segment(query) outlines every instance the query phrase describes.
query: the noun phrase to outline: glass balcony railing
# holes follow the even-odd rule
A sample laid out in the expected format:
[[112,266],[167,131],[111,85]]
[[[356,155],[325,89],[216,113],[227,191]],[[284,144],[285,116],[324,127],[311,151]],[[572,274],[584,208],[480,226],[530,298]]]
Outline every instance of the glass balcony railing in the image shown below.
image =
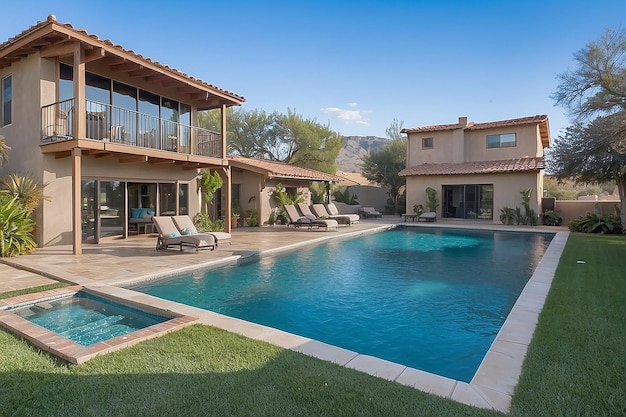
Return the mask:
[[[188,154],[222,158],[222,139],[220,133],[197,127],[190,126],[102,103],[86,100],[86,139],[90,139],[113,142],[131,146]],[[74,105],[74,99],[70,99],[42,107],[42,143],[66,140],[77,139],[73,129]]]

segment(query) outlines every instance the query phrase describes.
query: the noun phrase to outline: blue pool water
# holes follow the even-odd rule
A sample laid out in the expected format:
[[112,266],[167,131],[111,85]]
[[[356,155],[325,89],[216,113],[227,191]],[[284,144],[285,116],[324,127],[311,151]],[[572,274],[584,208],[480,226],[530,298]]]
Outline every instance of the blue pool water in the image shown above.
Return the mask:
[[54,332],[81,345],[86,346],[132,332],[170,319],[152,314],[83,292],[78,292],[76,295],[58,300],[39,303],[12,311],[16,314],[38,325]]
[[135,290],[280,329],[355,351],[463,381],[469,382],[553,236],[548,234],[401,228],[352,239],[338,241],[303,249],[287,255],[266,257],[252,263],[215,269],[146,283],[134,287]]

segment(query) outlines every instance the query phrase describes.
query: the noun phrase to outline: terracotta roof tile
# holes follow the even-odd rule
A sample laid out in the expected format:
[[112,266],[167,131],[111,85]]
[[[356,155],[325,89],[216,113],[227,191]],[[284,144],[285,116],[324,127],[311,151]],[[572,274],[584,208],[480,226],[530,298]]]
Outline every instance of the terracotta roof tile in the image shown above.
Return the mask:
[[493,128],[502,127],[523,125],[530,124],[538,124],[543,122],[548,119],[548,115],[536,115],[527,117],[512,119],[499,121],[480,123],[476,123],[471,126],[467,126],[466,130],[475,130]]
[[409,133],[432,132],[437,131],[454,130],[464,127],[459,124],[443,124],[441,125],[434,125],[412,128],[402,129],[400,133],[405,133],[409,134]]
[[481,123],[470,122],[466,125],[462,125],[458,123],[454,124],[447,124],[426,126],[406,129],[401,131],[408,134],[412,133],[431,132],[460,129],[469,130],[475,130],[519,125],[532,124],[538,124],[548,120],[548,115],[536,115],[527,117],[497,121]]
[[249,158],[237,156],[232,156],[228,158],[233,166],[240,168],[249,169],[253,171],[262,173],[270,178],[280,178],[297,179],[317,181],[325,181],[338,182],[343,179],[338,176],[329,174],[319,171],[288,164],[280,162],[263,159]]
[[483,174],[504,173],[537,171],[545,168],[544,157],[525,157],[516,159],[488,161],[482,161],[459,163],[422,164],[417,166],[404,169],[398,174],[401,176],[426,175],[451,175],[474,174]]

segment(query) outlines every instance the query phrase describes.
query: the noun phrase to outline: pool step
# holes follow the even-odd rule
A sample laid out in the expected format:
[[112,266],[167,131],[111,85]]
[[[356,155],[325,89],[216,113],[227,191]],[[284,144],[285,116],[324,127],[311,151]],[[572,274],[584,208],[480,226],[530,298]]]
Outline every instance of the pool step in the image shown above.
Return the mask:
[[125,318],[121,315],[111,315],[86,324],[71,328],[60,333],[63,336],[75,340],[82,340],[84,336],[89,336],[90,339],[98,333],[107,332],[109,328]]

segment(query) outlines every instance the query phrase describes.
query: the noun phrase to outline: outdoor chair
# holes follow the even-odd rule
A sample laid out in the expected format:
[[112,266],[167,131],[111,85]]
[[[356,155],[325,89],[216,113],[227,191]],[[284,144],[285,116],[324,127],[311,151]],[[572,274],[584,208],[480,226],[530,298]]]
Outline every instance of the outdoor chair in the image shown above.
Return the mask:
[[360,216],[366,219],[371,218],[381,218],[383,214],[377,211],[372,207],[363,207],[359,209],[359,212]]
[[176,226],[173,220],[170,216],[154,216],[153,221],[157,230],[158,234],[156,249],[161,250],[167,249],[171,246],[178,246],[182,252],[184,247],[194,248],[197,253],[199,249],[214,249],[216,245],[216,239],[211,235],[182,235]]
[[331,215],[323,204],[312,204],[311,208],[314,214],[319,218],[328,218],[336,220],[340,224],[342,224],[350,226],[352,223],[350,216],[346,215]]
[[191,235],[192,236],[203,235],[208,234],[213,236],[215,240],[215,247],[219,246],[220,242],[227,242],[232,245],[231,238],[231,234],[224,232],[215,232],[211,231],[205,232],[198,232],[191,218],[187,215],[180,215],[176,216],[171,216],[177,228],[183,236]]
[[418,221],[431,222],[436,222],[436,212],[427,212],[420,214],[418,217]]
[[299,214],[297,209],[295,205],[285,205],[284,207],[289,217],[290,221],[288,227],[292,225],[297,228],[301,226],[307,226],[308,230],[313,227],[324,228],[328,230],[329,226],[336,229],[338,226],[338,221],[331,219],[313,219]]
[[339,213],[339,211],[336,205],[334,205],[336,204],[331,202],[326,205],[326,209],[329,214],[330,214],[331,218],[333,218],[333,216],[346,216],[350,219],[350,223],[353,224],[359,223],[360,217],[358,214],[352,213]]

